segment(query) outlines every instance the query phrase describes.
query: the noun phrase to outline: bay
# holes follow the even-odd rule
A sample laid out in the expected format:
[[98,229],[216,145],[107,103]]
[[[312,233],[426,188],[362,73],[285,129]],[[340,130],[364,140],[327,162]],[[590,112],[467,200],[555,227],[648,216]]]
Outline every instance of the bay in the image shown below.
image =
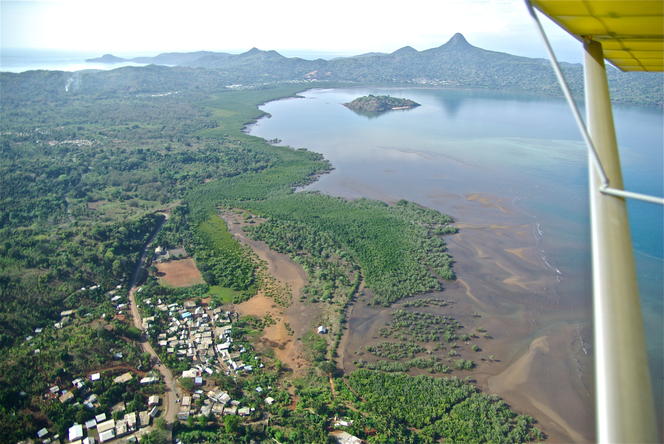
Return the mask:
[[[335,170],[306,189],[350,198],[367,197],[390,201],[405,198],[450,214],[463,224],[481,223],[492,217],[529,225],[531,242],[538,251],[543,269],[555,276],[556,288],[547,293],[563,311],[578,308],[589,326],[591,294],[586,151],[564,100],[486,91],[378,88],[308,90],[300,97],[271,102],[261,108],[272,117],[262,119],[250,128],[251,134],[269,139],[279,138],[282,144],[319,152],[332,162]],[[664,216],[662,207],[630,200],[628,207],[637,266],[653,377],[658,405],[662,403],[664,345],[662,331],[663,320]],[[629,106],[615,106],[614,113],[626,188],[636,192],[664,195],[663,166],[664,127],[662,110]],[[412,99],[423,105],[412,110],[391,112],[372,118],[356,114],[341,105],[366,94],[385,94]],[[479,202],[488,203],[510,209],[501,213],[484,211]]]

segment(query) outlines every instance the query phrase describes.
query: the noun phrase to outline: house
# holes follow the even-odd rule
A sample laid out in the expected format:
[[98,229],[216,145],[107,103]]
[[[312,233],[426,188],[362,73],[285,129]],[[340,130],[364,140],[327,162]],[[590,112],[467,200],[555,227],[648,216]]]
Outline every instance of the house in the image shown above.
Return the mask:
[[195,378],[198,376],[198,372],[197,370],[192,368],[193,369],[187,370],[182,372],[182,378]]
[[140,411],[139,414],[140,427],[143,428],[143,427],[147,427],[150,423],[151,418],[148,412],[149,411]]
[[129,381],[133,378],[133,376],[131,372],[127,372],[123,374],[114,378],[113,382],[118,384],[125,383]]
[[128,432],[128,428],[126,423],[125,420],[120,420],[116,421],[115,433],[116,437],[120,437],[126,435]]
[[344,431],[335,431],[330,434],[339,444],[362,444],[363,442],[361,439],[348,433]]
[[149,416],[152,418],[156,417],[158,413],[158,409],[156,406],[152,408],[149,413]]
[[144,384],[143,385],[155,383],[159,381],[159,378],[154,376],[148,376],[150,377],[145,377],[140,380],[140,384]]
[[184,407],[189,407],[191,404],[191,397],[189,396],[183,396],[181,403],[181,406]]
[[70,426],[68,433],[68,437],[69,441],[74,441],[83,438],[83,426],[80,424],[74,424],[71,428]]
[[97,423],[95,419],[91,419],[91,420],[85,422],[85,426],[87,430],[89,430],[97,427]]
[[59,397],[59,401],[64,404],[65,403],[72,401],[74,399],[74,395],[73,392],[69,391]]
[[96,440],[94,438],[90,437],[87,437],[83,439],[82,444],[96,444]]
[[101,373],[95,373],[90,375],[90,380],[94,382],[95,381],[99,380],[101,375],[99,374]]
[[124,419],[125,422],[128,430],[131,431],[135,430],[137,427],[137,422],[138,420],[136,412],[133,412],[125,414]]
[[326,334],[328,333],[328,329],[324,326],[323,327],[322,325],[317,328],[317,332],[320,334]]
[[241,416],[249,416],[251,412],[250,408],[248,407],[244,407],[237,410],[237,414]]
[[102,422],[106,421],[106,414],[104,413],[102,413],[95,416],[95,419],[98,424]]
[[94,408],[98,400],[97,395],[93,393],[84,400],[84,405],[91,409]]
[[[101,434],[104,432],[111,430],[114,432],[115,426],[115,420],[111,419],[102,422],[97,424],[97,430],[100,436],[100,441],[101,439]],[[113,432],[113,437],[115,436],[115,432],[114,434]]]
[[271,397],[266,397],[268,398],[264,398],[266,399],[264,400],[266,404],[271,405],[274,403],[275,399]]
[[48,430],[45,428],[41,428],[37,433],[37,435],[39,439],[42,439],[49,434]]
[[151,406],[159,405],[160,401],[160,397],[157,395],[151,395],[148,400],[148,406],[153,407]]
[[102,443],[112,440],[115,438],[115,429],[109,429],[99,434],[99,441]]
[[223,410],[223,414],[226,415],[236,415],[238,410],[236,406],[228,406],[230,407],[225,407]]

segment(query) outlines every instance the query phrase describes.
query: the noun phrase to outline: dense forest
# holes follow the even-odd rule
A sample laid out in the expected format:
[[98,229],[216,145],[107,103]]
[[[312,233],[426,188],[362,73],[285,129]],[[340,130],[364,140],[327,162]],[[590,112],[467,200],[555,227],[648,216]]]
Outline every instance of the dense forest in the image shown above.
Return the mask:
[[[378,304],[389,305],[414,294],[438,289],[456,276],[442,236],[457,232],[450,217],[403,200],[393,205],[363,199],[352,201],[293,190],[331,169],[329,163],[317,153],[272,145],[242,132],[244,126],[262,115],[256,105],[299,92],[303,84],[233,91],[220,87],[206,71],[149,67],[75,75],[51,72],[0,75],[3,96],[0,118],[0,235],[0,294],[5,302],[0,309],[0,416],[2,443],[30,437],[43,425],[62,432],[73,421],[83,421],[120,400],[142,407],[147,393],[136,387],[124,390],[105,378],[91,389],[102,401],[94,411],[75,403],[64,407],[45,395],[51,385],[69,386],[76,379],[103,368],[151,369],[151,364],[135,344],[140,332],[131,327],[117,300],[125,301],[131,276],[146,243],[163,224],[156,240],[165,246],[185,246],[198,262],[207,284],[184,291],[165,290],[148,279],[145,291],[170,301],[205,296],[212,286],[232,290],[236,303],[253,295],[262,282],[260,263],[231,236],[219,213],[220,208],[240,208],[264,219],[247,233],[301,263],[310,278],[303,297],[310,302],[337,305],[340,321],[362,278]],[[341,378],[332,360],[339,335],[327,341],[316,335],[303,342],[313,366],[307,377],[292,380],[272,357],[265,369],[245,378],[219,380],[221,385],[257,406],[251,420],[270,414],[270,426],[258,429],[231,419],[221,429],[202,421],[179,424],[174,432],[185,443],[276,439],[280,442],[328,442],[333,416],[341,413],[354,418],[353,434],[373,442],[431,442],[436,440],[516,442],[539,438],[532,419],[515,415],[501,401],[479,394],[473,386],[453,380],[426,380],[365,370]],[[431,387],[454,400],[421,408],[415,417],[399,415],[392,402],[377,401],[376,384],[415,394],[413,405],[425,404],[424,392]],[[247,318],[239,320],[236,339],[246,346],[247,359],[255,359],[252,342],[268,321]],[[420,317],[415,322],[439,328],[438,335],[455,335],[454,320]],[[258,386],[275,386],[276,405],[266,408],[253,393]],[[394,355],[394,346],[382,345],[372,352]],[[334,377],[341,394],[334,396],[329,380]],[[408,318],[395,318],[393,335]],[[421,340],[418,328],[405,341]],[[439,362],[430,363],[442,373],[448,372]]]

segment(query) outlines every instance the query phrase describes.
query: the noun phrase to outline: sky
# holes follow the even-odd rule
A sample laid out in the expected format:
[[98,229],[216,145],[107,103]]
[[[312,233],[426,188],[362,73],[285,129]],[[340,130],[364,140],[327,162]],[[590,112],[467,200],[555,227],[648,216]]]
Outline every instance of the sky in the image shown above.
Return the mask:
[[[522,0],[335,0],[331,1],[293,0],[264,0],[242,1],[212,0],[39,0],[0,0],[2,50],[17,48],[33,48],[127,56],[140,54],[151,55],[167,51],[189,51],[202,50],[240,52],[255,47],[266,50],[275,49],[287,55],[309,54],[352,55],[368,52],[390,52],[407,45],[419,50],[439,46],[459,31],[475,46],[532,57],[545,57],[544,50]],[[560,58],[565,61],[580,62],[581,58],[580,44],[551,23],[547,29]]]

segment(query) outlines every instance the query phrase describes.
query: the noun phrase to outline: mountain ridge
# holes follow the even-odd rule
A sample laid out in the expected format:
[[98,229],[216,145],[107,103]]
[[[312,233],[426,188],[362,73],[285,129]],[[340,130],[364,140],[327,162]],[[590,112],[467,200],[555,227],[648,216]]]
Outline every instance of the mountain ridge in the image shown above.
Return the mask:
[[[113,63],[125,61],[214,70],[230,84],[247,85],[261,83],[304,81],[308,82],[323,81],[381,84],[390,84],[513,91],[522,91],[551,96],[561,96],[560,88],[547,59],[525,57],[481,48],[473,45],[460,33],[456,33],[446,42],[440,46],[419,51],[407,45],[390,53],[372,52],[349,57],[340,57],[329,60],[321,59],[310,60],[297,57],[286,57],[274,50],[265,51],[254,47],[247,51],[239,54],[203,51],[188,53],[166,53],[151,57],[139,57],[131,59],[122,59],[108,54],[92,61]],[[655,105],[664,105],[664,78],[661,74],[645,73],[623,73],[609,66],[607,70],[614,102]],[[583,69],[581,64],[561,63],[563,71],[572,90],[576,96],[581,97],[583,89]]]

